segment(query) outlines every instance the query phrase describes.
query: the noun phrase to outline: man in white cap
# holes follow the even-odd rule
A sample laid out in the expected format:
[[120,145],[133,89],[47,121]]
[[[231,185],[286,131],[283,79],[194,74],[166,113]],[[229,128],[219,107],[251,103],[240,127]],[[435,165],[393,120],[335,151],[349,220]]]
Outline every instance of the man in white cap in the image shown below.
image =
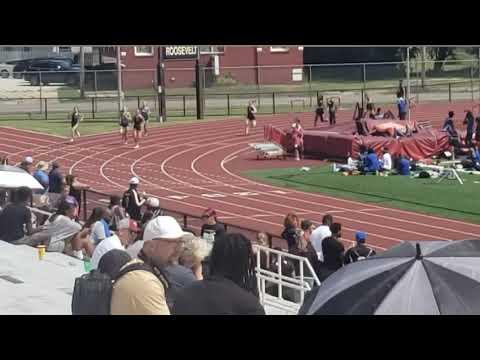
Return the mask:
[[145,193],[141,198],[138,192],[139,179],[137,177],[133,177],[129,182],[129,189],[123,194],[122,205],[126,210],[129,216],[136,221],[141,221],[142,218],[141,209],[145,202]]
[[28,173],[31,174],[32,166],[33,162],[33,158],[29,156],[28,156],[20,163],[19,168],[20,168],[24,170]]
[[151,270],[136,270],[128,272],[115,282],[112,293],[111,310],[111,315],[169,315],[170,311],[167,304],[166,295],[168,284],[166,277],[161,269],[178,257],[182,250],[187,233],[183,231],[178,223],[172,216],[159,216],[148,223],[145,229],[143,238],[144,240],[143,247],[139,255],[139,259],[135,259],[126,264],[123,269],[134,264],[143,263],[150,266]]

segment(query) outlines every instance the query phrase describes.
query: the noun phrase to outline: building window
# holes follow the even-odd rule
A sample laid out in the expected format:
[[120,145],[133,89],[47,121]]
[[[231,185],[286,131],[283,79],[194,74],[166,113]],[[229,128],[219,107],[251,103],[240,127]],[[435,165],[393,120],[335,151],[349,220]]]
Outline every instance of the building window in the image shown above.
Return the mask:
[[224,54],[225,50],[225,47],[223,46],[199,46],[200,54]]
[[135,56],[153,56],[154,54],[154,47],[152,46],[135,46],[134,48],[134,52]]
[[270,52],[273,53],[285,53],[289,51],[289,47],[283,46],[274,46],[270,47]]

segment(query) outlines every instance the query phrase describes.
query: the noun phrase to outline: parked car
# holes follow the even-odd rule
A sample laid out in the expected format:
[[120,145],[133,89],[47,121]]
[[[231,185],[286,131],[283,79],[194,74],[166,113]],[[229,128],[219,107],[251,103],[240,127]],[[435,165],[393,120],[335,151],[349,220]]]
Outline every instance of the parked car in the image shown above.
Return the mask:
[[0,77],[3,78],[8,78],[12,75],[13,71],[14,65],[10,65],[7,63],[1,63],[0,66]]
[[5,64],[14,65],[13,72],[13,78],[24,78],[25,74],[28,70],[29,66],[37,61],[44,60],[57,60],[65,62],[70,65],[74,65],[74,61],[70,58],[60,57],[41,57],[37,58],[7,61]]
[[80,69],[79,65],[73,63],[72,59],[57,59],[50,58],[46,59],[36,59],[31,61],[23,78],[33,86],[37,86],[41,84],[46,85],[53,83],[64,83],[73,86],[79,84],[79,77]]

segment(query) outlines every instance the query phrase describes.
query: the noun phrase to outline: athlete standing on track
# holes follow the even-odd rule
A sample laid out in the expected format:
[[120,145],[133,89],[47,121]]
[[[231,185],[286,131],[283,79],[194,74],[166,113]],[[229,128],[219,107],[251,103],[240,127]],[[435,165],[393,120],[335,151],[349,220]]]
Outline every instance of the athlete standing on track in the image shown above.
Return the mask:
[[73,110],[73,112],[71,116],[71,132],[72,136],[70,141],[73,142],[75,136],[80,137],[80,133],[78,129],[80,121],[82,121],[83,117],[82,116],[79,112],[79,110],[77,106],[75,106]]
[[337,107],[333,99],[331,98],[327,103],[329,114],[329,119],[330,125],[335,125],[336,123],[336,115]]
[[142,115],[144,119],[144,128],[143,135],[146,136],[147,136],[148,131],[147,128],[150,112],[150,110],[145,101],[143,101],[141,106],[140,109]]
[[323,101],[323,96],[320,96],[317,100],[317,107],[315,112],[314,127],[318,126],[317,125],[318,118],[320,118],[321,122],[323,122],[325,121],[323,116],[325,111],[325,107]]
[[122,139],[122,142],[126,145],[128,142],[127,137],[128,127],[131,120],[131,115],[128,111],[127,106],[124,106],[121,113],[119,126],[120,124],[120,131]]
[[145,122],[140,109],[137,109],[136,113],[133,119],[133,133],[135,144],[135,148],[139,148],[139,141],[142,135],[142,128]]
[[247,109],[247,116],[245,130],[245,135],[247,136],[249,132],[249,128],[251,127],[255,128],[256,126],[256,120],[255,115],[257,112],[257,110],[255,106],[255,100],[250,100]]

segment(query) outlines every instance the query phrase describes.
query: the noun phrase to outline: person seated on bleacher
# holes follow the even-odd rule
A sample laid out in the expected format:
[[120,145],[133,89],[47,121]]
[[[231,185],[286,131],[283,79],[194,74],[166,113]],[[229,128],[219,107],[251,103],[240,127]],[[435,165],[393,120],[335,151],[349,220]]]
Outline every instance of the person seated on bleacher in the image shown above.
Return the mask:
[[200,236],[208,242],[212,247],[215,240],[226,233],[225,226],[218,222],[217,214],[215,210],[211,208],[207,208],[204,212],[201,217],[203,224],[201,228]]
[[30,236],[27,236],[17,242],[17,244],[24,244],[32,246],[45,245],[48,252],[63,252],[69,255],[75,255],[72,251],[70,241],[79,232],[81,231],[82,227],[76,220],[78,212],[78,204],[73,197],[67,196],[59,205],[58,209],[39,230],[40,231]]
[[372,148],[368,148],[368,154],[365,160],[365,167],[363,170],[363,174],[374,173],[374,174],[378,171],[380,171],[380,163],[377,156],[375,152]]
[[145,205],[146,209],[142,216],[141,223],[142,228],[145,228],[146,224],[151,220],[159,216],[163,216],[163,212],[160,207],[160,202],[158,198],[150,197],[146,199]]
[[27,205],[32,193],[31,189],[27,187],[21,187],[13,191],[13,197],[12,202],[7,204],[0,214],[0,240],[16,244],[15,243],[34,233],[34,230],[32,226],[32,215]]
[[49,186],[49,177],[47,172],[49,166],[47,162],[43,161],[39,161],[36,166],[36,170],[33,174],[33,177],[43,186],[45,190],[47,190]]
[[[320,264],[317,253],[310,241],[310,236],[315,228],[314,224],[309,220],[303,220],[301,223],[301,235],[297,239],[295,246],[289,250],[291,254],[304,257],[308,259],[315,273],[318,274]],[[294,262],[295,275],[298,277],[300,274],[300,262]],[[312,275],[307,268],[304,268],[304,276],[308,277],[312,277]]]
[[118,222],[123,219],[128,217],[128,215],[125,210],[121,205],[121,200],[120,196],[116,195],[112,195],[111,197],[110,195],[110,203],[107,209],[109,209],[112,216],[112,218],[109,225],[110,230],[115,231],[117,230]]
[[356,246],[349,249],[345,252],[344,261],[345,265],[365,259],[376,254],[375,250],[365,245],[366,237],[366,233],[359,231],[355,232]]
[[85,223],[84,228],[91,228],[91,240],[96,246],[103,240],[109,237],[111,234],[109,226],[111,215],[109,210],[107,214],[107,209],[102,207],[97,207],[92,210],[92,212],[90,216]]

